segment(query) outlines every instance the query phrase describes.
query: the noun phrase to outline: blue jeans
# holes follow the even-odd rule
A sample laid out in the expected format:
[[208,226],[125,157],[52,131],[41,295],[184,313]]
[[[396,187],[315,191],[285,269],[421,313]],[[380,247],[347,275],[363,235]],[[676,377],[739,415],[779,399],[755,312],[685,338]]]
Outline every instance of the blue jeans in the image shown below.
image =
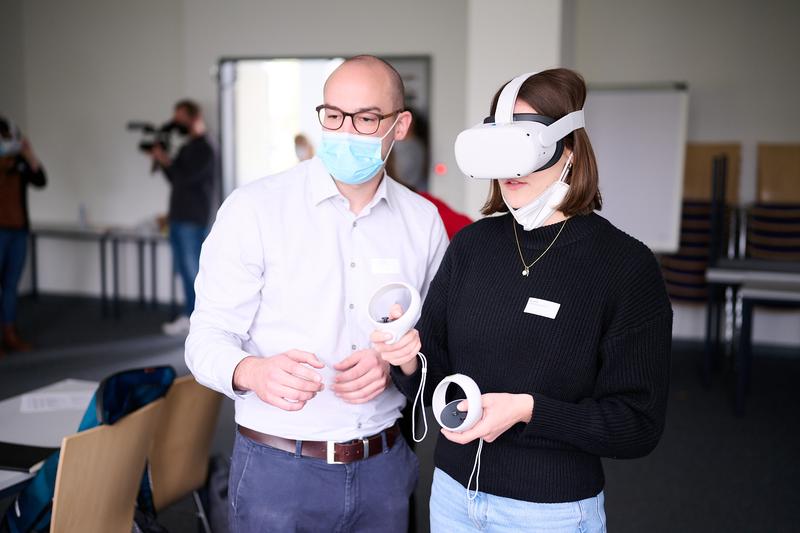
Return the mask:
[[28,244],[28,234],[27,230],[7,229],[0,229],[0,324],[13,324],[17,317],[17,289],[23,270]]
[[512,533],[522,531],[554,533],[606,533],[606,523],[603,491],[594,497],[578,501],[561,503],[536,503],[512,499],[479,492],[474,501],[469,506],[465,487],[437,468],[434,472],[430,504],[431,533],[453,533],[471,531],[484,531],[502,533]]
[[281,533],[310,532],[407,533],[409,498],[415,488],[418,477],[418,460],[401,436],[391,448],[378,455],[348,464],[329,464],[324,460],[299,456],[252,441],[237,432],[233,452],[229,481],[229,524],[231,533],[277,532]]
[[169,234],[173,257],[174,267],[181,278],[185,294],[185,316],[190,316],[194,309],[195,299],[194,282],[199,270],[199,261],[202,244],[208,234],[208,227],[192,223],[175,221],[170,221],[170,229]]

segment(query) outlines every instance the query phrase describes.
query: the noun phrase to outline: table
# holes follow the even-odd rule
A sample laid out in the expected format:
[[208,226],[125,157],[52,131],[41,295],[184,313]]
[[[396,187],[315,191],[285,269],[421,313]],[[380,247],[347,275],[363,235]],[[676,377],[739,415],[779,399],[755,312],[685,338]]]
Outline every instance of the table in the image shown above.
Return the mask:
[[[9,398],[0,402],[0,440],[15,443],[49,447],[60,447],[63,437],[76,433],[85,411],[86,407],[46,412],[21,413],[22,398],[27,394],[46,393],[90,393],[96,390],[98,383],[93,381],[70,379],[66,379],[27,393]],[[0,469],[0,498],[4,498],[20,490],[34,474]]]
[[732,301],[735,307],[738,291],[740,286],[747,283],[764,284],[779,283],[800,284],[800,263],[792,262],[769,261],[757,259],[743,258],[736,259],[720,258],[714,265],[709,267],[706,272],[706,280],[709,286],[709,296],[706,320],[706,340],[705,355],[702,371],[704,384],[708,386],[711,380],[711,376],[720,348],[720,337],[721,315],[725,305],[725,290],[730,287],[733,291]]
[[[144,306],[146,301],[144,249],[149,244],[150,249],[151,291],[150,305],[154,308],[157,303],[157,246],[159,242],[167,242],[167,237],[159,232],[148,230],[139,230],[121,227],[101,227],[58,224],[36,224],[30,229],[31,291],[34,297],[38,297],[38,274],[37,243],[39,239],[44,238],[97,242],[99,246],[101,307],[103,316],[108,316],[110,307],[112,316],[118,318],[120,314],[119,263],[119,243],[132,242],[137,245],[137,260],[136,265],[138,277],[140,305]],[[109,242],[111,246],[111,273],[112,277],[110,305],[107,284],[107,250]],[[171,290],[171,306],[174,312],[176,301],[175,276],[173,272],[170,286]]]
[[[137,261],[139,302],[143,307],[146,301],[144,249],[149,245],[150,250],[151,294],[150,305],[153,309],[157,304],[157,247],[159,242],[168,242],[168,238],[160,232],[113,227],[108,229],[108,235],[112,248],[112,272],[113,288],[112,305],[114,316],[118,318],[120,314],[119,305],[119,288],[118,284],[119,270],[118,248],[121,242],[134,242],[137,247]],[[172,272],[170,287],[170,300],[173,313],[176,307],[176,293],[174,272]]]
[[73,224],[36,224],[30,230],[31,292],[34,298],[38,297],[38,251],[37,244],[40,238],[47,238],[67,240],[96,242],[99,246],[100,260],[100,278],[101,302],[104,316],[107,310],[108,296],[106,282],[106,242],[109,233],[105,228],[85,227]]
[[735,400],[735,413],[740,416],[744,415],[745,396],[750,384],[752,361],[752,336],[753,308],[757,305],[766,305],[792,307],[800,306],[800,282],[790,283],[783,282],[763,283],[748,282],[742,285],[739,292],[742,302],[742,319],[738,347],[736,351],[737,365],[737,374]]

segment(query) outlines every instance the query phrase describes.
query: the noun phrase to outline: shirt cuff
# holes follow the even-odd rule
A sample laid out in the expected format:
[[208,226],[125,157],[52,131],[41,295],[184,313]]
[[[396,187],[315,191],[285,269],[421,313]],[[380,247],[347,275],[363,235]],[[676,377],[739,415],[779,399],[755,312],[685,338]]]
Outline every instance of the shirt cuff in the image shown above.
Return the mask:
[[252,391],[240,391],[233,388],[233,378],[235,369],[242,360],[252,355],[238,349],[231,349],[222,354],[218,357],[216,373],[214,374],[223,378],[218,384],[220,391],[233,400],[240,399],[244,399],[254,394]]

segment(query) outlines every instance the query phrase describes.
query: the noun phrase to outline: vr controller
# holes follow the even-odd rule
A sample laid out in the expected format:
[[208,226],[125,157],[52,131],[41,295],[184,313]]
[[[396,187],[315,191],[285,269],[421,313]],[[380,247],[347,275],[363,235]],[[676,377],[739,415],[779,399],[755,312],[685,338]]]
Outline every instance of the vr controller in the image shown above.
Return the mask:
[[[371,297],[367,308],[369,319],[376,330],[392,334],[392,338],[386,341],[386,344],[393,344],[414,326],[419,319],[421,312],[421,301],[419,292],[411,286],[402,282],[393,282],[382,286]],[[399,304],[403,309],[403,315],[395,319],[390,318],[389,311],[393,304]]]
[[[443,427],[454,432],[464,432],[474,426],[482,417],[482,409],[481,392],[474,380],[464,374],[453,374],[440,382],[433,394],[432,409],[438,423]],[[456,408],[462,399],[446,402],[446,394],[451,384],[457,385],[465,392],[468,405],[468,411],[463,411]]]
[[[401,282],[391,282],[377,289],[371,297],[367,308],[369,319],[375,329],[392,334],[392,338],[386,341],[387,344],[393,344],[414,326],[419,319],[421,312],[421,299],[418,291],[408,284]],[[442,380],[435,390],[433,397],[433,411],[438,423],[450,431],[463,432],[475,425],[482,418],[482,406],[480,390],[474,380],[462,374],[454,374]],[[463,400],[446,401],[447,390],[451,384],[459,386],[465,392],[469,410],[465,411],[458,410],[457,405]],[[398,318],[392,319],[388,316],[390,307],[399,303],[405,312]],[[418,400],[424,387],[427,370],[427,362],[423,355],[419,354],[422,364],[423,376],[417,398]],[[419,439],[414,438],[418,443],[424,436]],[[425,425],[427,432],[427,421]]]

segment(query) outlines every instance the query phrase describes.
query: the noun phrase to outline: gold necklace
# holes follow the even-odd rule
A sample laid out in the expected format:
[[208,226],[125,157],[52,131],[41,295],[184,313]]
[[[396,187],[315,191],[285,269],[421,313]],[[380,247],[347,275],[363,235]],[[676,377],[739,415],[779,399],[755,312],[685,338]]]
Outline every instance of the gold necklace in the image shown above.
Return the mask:
[[529,276],[530,268],[536,264],[549,250],[557,240],[566,225],[568,219],[565,219],[561,227],[555,237],[544,251],[529,265],[526,264],[522,252],[517,232],[515,219],[511,216],[515,238],[520,258],[524,267],[522,272],[522,276],[527,277]]

